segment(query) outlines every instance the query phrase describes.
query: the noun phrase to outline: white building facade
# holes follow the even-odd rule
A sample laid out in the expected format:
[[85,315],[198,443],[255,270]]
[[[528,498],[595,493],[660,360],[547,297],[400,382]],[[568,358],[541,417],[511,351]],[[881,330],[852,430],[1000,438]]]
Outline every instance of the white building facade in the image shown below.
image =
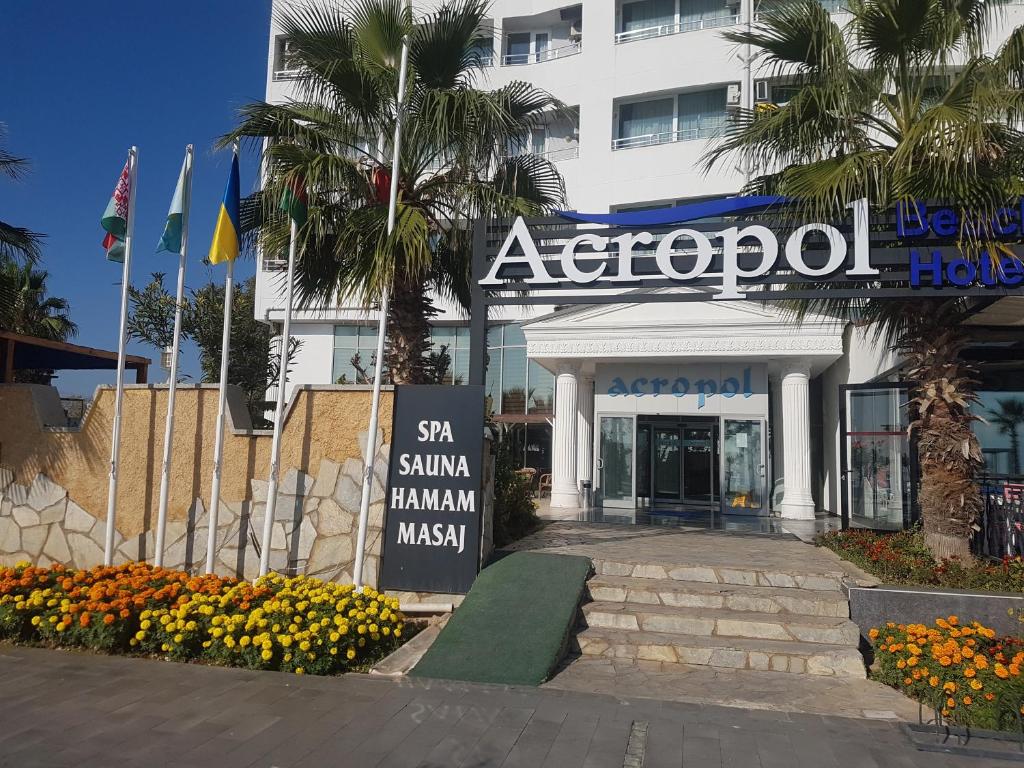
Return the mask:
[[[620,304],[555,311],[505,309],[489,319],[487,387],[490,407],[523,465],[550,477],[552,507],[576,507],[588,490],[603,508],[694,507],[746,515],[775,513],[791,519],[839,513],[845,494],[851,515],[899,528],[908,516],[908,451],[900,413],[901,391],[884,384],[897,361],[862,332],[826,318],[810,318],[797,326],[777,311],[754,302],[633,304],[625,294]],[[496,87],[522,79],[553,94],[572,109],[530,136],[530,151],[550,158],[564,177],[570,209],[594,213],[671,206],[701,198],[735,194],[745,182],[743,169],[723,165],[706,174],[700,160],[734,108],[788,99],[785,84],[760,79],[744,48],[722,39],[721,32],[754,22],[757,0],[495,0],[491,9],[494,33],[479,43],[488,61],[480,87]],[[291,332],[303,342],[293,366],[292,384],[359,383],[357,362],[370,363],[377,318],[359,306],[332,306],[294,312]],[[452,383],[466,382],[469,368],[468,318],[458,307],[442,306],[434,327],[434,344],[447,346],[452,359]],[[264,261],[257,276],[257,317],[277,325],[283,319],[283,265]],[[286,66],[286,41],[272,28],[269,42],[267,100],[285,100],[292,85]],[[1024,21],[1024,8],[1009,7],[1003,24],[1007,31]],[[871,421],[877,429],[851,430],[851,413],[858,425]],[[830,11],[842,15],[842,2],[822,0]]]

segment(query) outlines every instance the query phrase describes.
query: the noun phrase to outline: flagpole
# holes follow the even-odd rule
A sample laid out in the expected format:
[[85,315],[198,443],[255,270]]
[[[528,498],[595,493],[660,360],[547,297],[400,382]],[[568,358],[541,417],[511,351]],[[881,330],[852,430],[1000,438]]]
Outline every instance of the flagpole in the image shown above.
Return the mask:
[[[230,349],[231,320],[233,297],[233,271],[235,258],[228,259],[225,280],[224,316],[221,353],[220,380],[214,456],[214,464],[210,504],[206,572],[212,574],[215,569],[216,543],[221,481],[227,384]],[[234,145],[234,155],[238,154],[239,146],[237,140]]]
[[[364,469],[354,567],[354,585],[357,592],[363,587],[363,564],[365,552],[370,498],[371,494],[376,451],[385,339],[390,303],[390,285],[386,284],[382,290],[380,302],[372,399],[364,465]],[[404,101],[406,86],[406,75],[409,52],[409,35],[404,35],[402,45],[398,91],[396,101],[396,110],[387,230],[390,239],[396,224],[402,123],[404,116]]]
[[182,227],[177,282],[176,303],[165,431],[163,459],[156,536],[154,564],[158,567],[163,567],[171,465],[172,460],[175,407],[182,315],[184,296],[189,224],[193,155],[193,145],[189,144],[186,148],[183,189],[182,190]]
[[285,394],[287,375],[288,347],[290,340],[290,324],[293,302],[294,267],[297,244],[297,225],[295,219],[290,216],[290,237],[285,298],[285,313],[282,327],[278,385],[275,410],[274,427],[271,450],[271,461],[260,556],[259,576],[264,576],[268,573],[279,478],[280,446],[283,429]]
[[128,292],[130,280],[130,264],[132,248],[136,198],[138,151],[134,145],[129,152],[129,198],[126,225],[122,280],[115,399],[113,423],[104,554],[104,565],[109,566],[113,563],[116,507],[120,448],[120,440],[126,352],[126,330],[128,311]]

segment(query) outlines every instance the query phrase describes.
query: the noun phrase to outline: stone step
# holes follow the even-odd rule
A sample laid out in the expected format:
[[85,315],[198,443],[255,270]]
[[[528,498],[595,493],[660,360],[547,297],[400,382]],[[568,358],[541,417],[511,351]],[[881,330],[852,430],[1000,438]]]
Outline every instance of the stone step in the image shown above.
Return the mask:
[[680,607],[722,609],[766,613],[787,613],[804,615],[849,618],[849,603],[843,593],[835,591],[820,591],[779,587],[765,587],[614,576],[593,576],[587,584],[591,596],[595,601],[640,603]]
[[626,630],[698,636],[713,636],[816,644],[847,645],[856,648],[859,640],[859,628],[848,618],[736,611],[725,609],[687,608],[647,604],[597,601],[582,605],[582,614],[587,626]]
[[594,571],[597,576],[617,576],[659,580],[666,580],[747,586],[806,589],[816,591],[843,591],[843,580],[849,575],[838,566],[833,570],[804,570],[797,567],[756,567],[743,565],[703,564],[699,562],[684,563],[632,562],[614,559],[593,558]]
[[579,631],[574,640],[575,649],[584,656],[655,661],[735,669],[769,670],[802,674],[848,678],[866,678],[866,673],[862,657],[855,647],[846,646],[715,636],[700,636],[591,627]]

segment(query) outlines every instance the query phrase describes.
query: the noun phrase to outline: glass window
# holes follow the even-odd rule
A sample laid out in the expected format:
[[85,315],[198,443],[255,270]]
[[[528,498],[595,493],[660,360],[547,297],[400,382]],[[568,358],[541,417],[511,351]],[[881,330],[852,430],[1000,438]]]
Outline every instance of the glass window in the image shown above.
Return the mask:
[[501,414],[526,414],[527,378],[527,359],[525,347],[503,347],[502,352],[502,376],[501,393],[502,399]]
[[528,367],[528,413],[533,414],[552,414],[554,397],[554,378],[552,374],[537,363],[531,360]]
[[880,387],[876,389],[849,390],[846,432],[847,448],[847,465],[844,473],[849,501],[850,525],[885,530],[901,530],[911,519],[911,491],[910,448],[907,436],[907,395],[905,390]]
[[678,139],[684,140],[714,137],[727,122],[726,88],[715,88],[717,89],[680,94],[678,98],[679,109],[678,128]]
[[[673,100],[668,98],[621,105],[619,113],[619,138],[633,138],[645,136],[657,136],[671,133],[673,128]],[[723,92],[723,112],[724,110],[724,90]]]
[[701,29],[707,27],[719,26],[724,21],[733,19],[737,16],[738,6],[731,6],[721,0],[682,0],[680,7],[680,27],[682,31]]
[[368,384],[372,382],[374,371],[377,326],[347,325],[334,326],[333,381],[339,384]]
[[531,33],[510,33],[507,38],[505,63],[510,64],[525,64],[529,62],[530,55]]
[[490,66],[493,62],[493,39],[489,38],[477,38],[472,43],[469,52],[471,56],[477,57],[478,61],[481,66]]
[[1020,476],[1024,467],[1024,452],[1021,445],[1021,439],[1024,435],[1024,391],[986,391],[978,393],[979,402],[972,409],[986,421],[974,422],[972,426],[981,446],[986,471],[990,474]]
[[468,383],[470,362],[469,331],[468,326],[432,326],[431,331],[431,338],[432,354],[439,355],[444,347],[450,361],[440,383],[460,385]]
[[675,0],[639,0],[641,1],[627,3],[622,6],[622,31],[627,32],[673,25],[675,21]]

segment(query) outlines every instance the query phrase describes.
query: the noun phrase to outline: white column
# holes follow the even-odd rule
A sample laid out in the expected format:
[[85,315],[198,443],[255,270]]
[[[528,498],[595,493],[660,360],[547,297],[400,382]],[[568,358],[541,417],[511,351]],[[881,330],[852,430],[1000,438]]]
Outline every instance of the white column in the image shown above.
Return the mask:
[[815,511],[811,486],[810,418],[809,409],[809,366],[802,360],[784,366],[782,377],[781,391],[783,423],[784,496],[781,505],[781,517],[793,519],[813,519]]
[[574,508],[578,506],[577,474],[577,390],[578,384],[576,367],[567,365],[559,367],[555,380],[555,419],[553,445],[551,508]]
[[580,485],[585,482],[592,482],[593,459],[592,455],[593,441],[593,418],[594,406],[593,387],[594,379],[593,375],[584,373],[580,377],[579,382],[577,420],[577,441],[576,456],[577,478]]

